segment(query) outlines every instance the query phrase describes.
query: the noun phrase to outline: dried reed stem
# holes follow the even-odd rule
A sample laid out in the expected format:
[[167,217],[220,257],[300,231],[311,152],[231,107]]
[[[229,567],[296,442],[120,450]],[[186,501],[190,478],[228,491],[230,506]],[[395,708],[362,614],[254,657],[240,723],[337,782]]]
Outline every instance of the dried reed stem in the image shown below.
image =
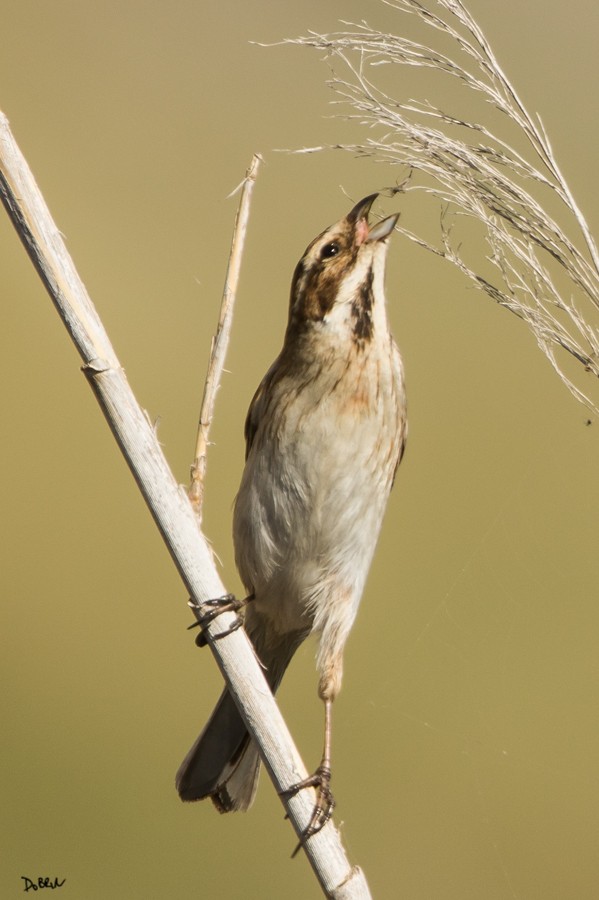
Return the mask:
[[[186,492],[180,489],[168,465],[147,415],[137,403],[106,333],[27,164],[12,135],[6,118],[0,111],[0,198],[84,362],[83,370],[144,497],[191,598],[193,611],[200,617],[206,601],[226,593]],[[236,620],[234,612],[220,614],[205,630],[207,641],[247,726],[257,744],[267,770],[279,794],[308,775],[272,695],[254,651],[242,628],[227,634]],[[303,846],[325,896],[342,900],[367,900],[370,896],[362,870],[350,866],[332,820]],[[298,837],[306,829],[313,811],[315,792],[302,791],[282,801]]]
[[255,154],[241,184],[233,193],[241,189],[241,197],[234,225],[232,241],[216,333],[212,340],[210,356],[204,388],[198,427],[194,462],[191,468],[191,480],[189,495],[193,508],[201,524],[202,517],[209,434],[213,419],[216,396],[221,381],[230,335],[235,300],[249,216],[251,197],[261,158],[258,154]]
[[[287,42],[314,47],[342,65],[350,76],[340,76],[335,69],[329,82],[339,103],[351,109],[342,117],[369,128],[365,142],[303,149],[297,153],[336,148],[392,165],[406,166],[412,177],[405,191],[420,191],[442,202],[441,229],[436,243],[400,227],[410,239],[456,266],[481,291],[525,322],[557,373],[575,397],[597,412],[597,402],[586,395],[589,373],[599,378],[599,255],[592,233],[562,173],[540,120],[531,116],[499,64],[483,32],[460,0],[381,0],[399,13],[415,16],[431,30],[431,41],[425,44],[400,36],[408,31],[404,21],[399,34],[382,33],[366,23],[341,23],[353,29],[324,35],[313,33]],[[446,112],[428,101],[401,99],[402,82],[397,82],[392,94],[375,83],[375,75],[387,67],[387,84],[394,81],[392,67],[398,66],[436,70],[485,100],[483,121],[472,121],[456,112]],[[481,226],[488,252],[476,257],[471,234],[460,241],[458,226],[466,220]],[[436,48],[437,39],[453,49],[448,53]],[[562,349],[580,366],[568,366]],[[455,102],[458,106],[464,94],[456,95]]]

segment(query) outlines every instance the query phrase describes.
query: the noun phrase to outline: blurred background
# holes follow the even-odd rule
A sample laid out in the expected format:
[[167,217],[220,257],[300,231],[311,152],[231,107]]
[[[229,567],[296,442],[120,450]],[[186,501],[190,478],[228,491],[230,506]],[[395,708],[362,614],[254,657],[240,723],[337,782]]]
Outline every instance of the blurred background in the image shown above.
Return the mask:
[[[563,387],[521,323],[472,289],[448,266],[396,235],[391,246],[388,285],[390,316],[407,368],[411,433],[356,626],[347,647],[344,687],[334,713],[334,782],[338,822],[352,863],[362,865],[375,898],[484,900],[596,898],[599,892],[599,678],[596,527],[599,426]],[[243,464],[243,418],[254,390],[282,343],[292,269],[310,240],[358,199],[394,181],[399,173],[338,152],[295,157],[274,150],[365,138],[358,125],[332,119],[327,66],[313,50],[254,46],[364,18],[384,31],[410,28],[410,22],[377,0],[291,3],[56,1],[50,4],[6,1],[3,6],[0,100],[139,399],[158,426],[161,442],[178,480],[187,483],[210,338],[216,322],[237,199],[227,199],[257,150],[265,156],[255,191],[234,329],[209,457],[205,528],[220,558],[226,586],[239,591],[230,538],[231,508]],[[247,815],[219,817],[209,803],[182,805],[174,790],[174,773],[220,693],[221,680],[210,654],[194,647],[184,589],[79,368],[81,363],[5,215],[0,218],[2,441],[2,692],[0,896],[21,895],[25,877],[67,878],[60,896],[76,898],[307,898],[321,895],[304,857],[290,860],[295,838],[268,780],[263,777],[256,805]],[[599,219],[595,171],[598,125],[593,111],[599,7],[590,0],[470,1],[469,6],[530,110],[539,111],[566,176],[596,235]],[[320,761],[322,709],[317,697],[313,644],[304,645],[279,692],[281,704],[309,770]],[[397,69],[397,99],[412,96],[405,69]],[[401,223],[412,228],[419,211],[412,202]],[[402,205],[402,197],[380,201],[386,215]]]

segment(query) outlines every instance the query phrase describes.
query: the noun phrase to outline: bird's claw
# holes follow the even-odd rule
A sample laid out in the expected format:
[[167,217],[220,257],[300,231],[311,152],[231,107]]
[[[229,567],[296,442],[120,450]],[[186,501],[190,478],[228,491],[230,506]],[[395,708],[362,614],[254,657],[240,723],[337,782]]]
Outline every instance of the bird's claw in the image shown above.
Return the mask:
[[[232,594],[226,594],[220,597],[208,600],[200,605],[191,600],[188,605],[201,613],[198,620],[188,627],[188,630],[197,627],[203,629],[221,614],[230,611],[239,612],[247,603],[250,598],[239,600]],[[231,626],[226,630],[214,636],[215,640],[225,637],[243,626],[243,619],[238,615]],[[206,633],[202,630],[195,640],[197,646],[202,647],[207,644]]]
[[312,787],[316,788],[316,800],[310,821],[302,833],[299,842],[292,855],[293,859],[307,839],[320,831],[326,824],[332,816],[335,806],[335,800],[330,788],[331,772],[328,766],[321,764],[312,775],[281,792],[282,797],[287,798],[306,788]]

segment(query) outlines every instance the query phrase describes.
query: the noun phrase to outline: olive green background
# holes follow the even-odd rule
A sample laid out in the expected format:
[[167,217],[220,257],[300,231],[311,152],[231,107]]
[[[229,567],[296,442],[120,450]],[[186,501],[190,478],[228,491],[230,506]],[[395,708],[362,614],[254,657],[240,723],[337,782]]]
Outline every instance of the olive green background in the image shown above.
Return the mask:
[[[564,389],[522,324],[473,290],[449,267],[397,236],[392,241],[388,279],[389,313],[406,362],[411,433],[355,629],[347,646],[345,686],[334,713],[334,783],[339,824],[352,862],[363,866],[375,897],[417,900],[590,900],[599,896],[599,630],[597,528],[599,424]],[[226,586],[239,591],[230,538],[231,506],[243,464],[243,418],[254,388],[281,345],[291,272],[308,241],[349,209],[348,202],[394,181],[399,172],[339,153],[293,156],[273,151],[339,140],[363,140],[368,133],[330,118],[327,68],[314,51],[287,46],[264,49],[250,43],[336,28],[338,20],[365,18],[385,31],[407,28],[406,20],[375,0],[320,2],[88,2],[5,0],[2,10],[0,100],[144,408],[154,420],[178,480],[187,481],[210,336],[214,330],[236,204],[226,196],[239,183],[255,150],[266,158],[256,186],[238,307],[209,459],[206,529],[221,559]],[[174,791],[174,773],[221,689],[210,651],[194,648],[184,589],[79,368],[81,363],[5,215],[0,218],[2,442],[2,632],[0,898],[23,894],[22,876],[66,878],[60,898],[310,898],[320,894],[305,858],[289,859],[295,838],[267,778],[249,814],[219,817],[209,803],[182,805]],[[597,234],[597,4],[592,0],[470,1],[470,7],[531,110],[539,111],[570,184]],[[320,759],[321,715],[311,643],[300,650],[280,693],[281,704],[309,768]],[[407,100],[407,74],[397,68],[397,96]],[[381,202],[387,215],[403,204],[398,198]]]

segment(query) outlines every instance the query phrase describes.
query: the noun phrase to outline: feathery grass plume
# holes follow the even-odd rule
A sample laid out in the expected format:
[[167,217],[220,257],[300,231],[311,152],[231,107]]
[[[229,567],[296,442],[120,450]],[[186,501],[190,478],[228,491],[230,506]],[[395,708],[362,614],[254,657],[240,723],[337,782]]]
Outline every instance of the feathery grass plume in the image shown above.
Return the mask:
[[[415,16],[431,30],[431,41],[421,43],[393,34],[383,34],[365,23],[341,23],[353,30],[323,35],[314,33],[285,42],[323,49],[328,57],[341,62],[345,78],[333,71],[329,83],[336,95],[335,101],[351,108],[343,117],[366,126],[370,134],[363,143],[304,148],[298,153],[337,148],[381,162],[406,166],[411,176],[395,190],[425,192],[441,201],[440,233],[436,242],[400,228],[411,240],[456,265],[480,290],[528,324],[539,346],[574,396],[598,413],[597,402],[586,395],[579,385],[589,373],[599,377],[599,254],[589,228],[556,161],[540,119],[531,116],[498,63],[481,29],[459,0],[381,0],[387,7]],[[379,86],[384,74],[394,93],[402,87],[388,67],[398,65],[435,70],[469,89],[486,102],[480,123],[447,112],[425,100],[401,100]],[[483,227],[485,254],[474,254],[475,264],[467,263],[468,241],[459,244],[454,231],[462,217]],[[564,350],[584,368],[568,365]],[[449,54],[433,48],[450,46]]]

